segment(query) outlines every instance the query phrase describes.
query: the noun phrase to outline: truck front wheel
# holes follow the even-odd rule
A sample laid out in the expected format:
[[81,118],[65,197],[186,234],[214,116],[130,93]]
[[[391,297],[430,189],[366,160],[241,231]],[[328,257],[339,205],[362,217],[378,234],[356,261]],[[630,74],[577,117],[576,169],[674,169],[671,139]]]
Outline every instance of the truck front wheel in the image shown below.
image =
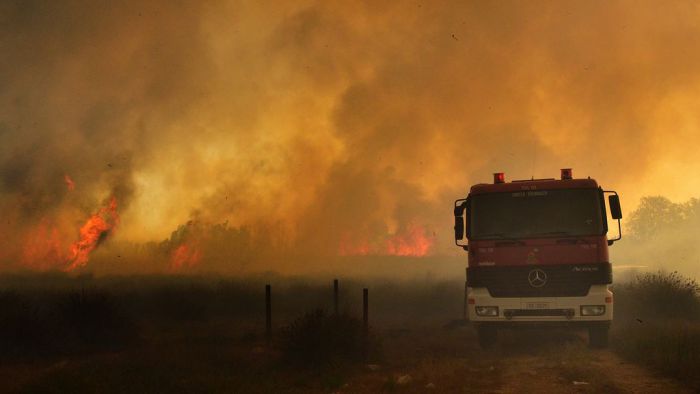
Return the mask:
[[608,345],[609,324],[601,324],[589,327],[589,346],[593,348],[606,348]]
[[479,325],[477,328],[478,341],[481,348],[484,349],[488,349],[493,348],[497,341],[497,331],[496,327],[485,325]]

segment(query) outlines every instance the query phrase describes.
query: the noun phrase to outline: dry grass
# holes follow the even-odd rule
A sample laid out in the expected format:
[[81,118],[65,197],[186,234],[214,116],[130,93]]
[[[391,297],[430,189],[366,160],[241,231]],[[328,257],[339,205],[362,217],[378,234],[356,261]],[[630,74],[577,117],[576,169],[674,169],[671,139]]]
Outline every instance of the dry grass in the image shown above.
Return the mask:
[[[273,288],[273,317],[275,340],[268,346],[264,339],[264,284],[269,278],[224,281],[210,278],[72,278],[60,276],[49,281],[43,276],[0,294],[0,318],[5,350],[0,368],[0,392],[248,392],[253,393],[294,392],[326,393],[335,391],[364,393],[385,392],[529,392],[524,382],[538,381],[537,388],[553,391],[572,388],[574,380],[589,383],[575,388],[579,392],[616,392],[620,386],[611,379],[610,372],[601,367],[600,352],[590,351],[583,336],[569,331],[518,331],[502,333],[497,348],[489,352],[479,350],[472,327],[444,324],[461,316],[462,282],[374,282],[370,286],[370,320],[382,345],[381,356],[365,361],[358,357],[358,330],[363,282],[341,281],[341,309],[345,314],[342,321],[327,315],[311,319],[297,318],[316,308],[329,308],[332,300],[331,283],[278,278]],[[648,314],[638,323],[636,311],[663,310],[663,305],[634,305],[640,292],[654,288],[653,281],[637,288],[620,286],[616,289],[617,315],[612,342],[615,350],[624,356],[690,382],[697,382],[693,372],[700,361],[700,327],[687,319],[668,320],[666,316]],[[298,334],[294,354],[317,357],[313,363],[300,357],[292,363],[283,336],[285,325]],[[660,283],[667,300],[682,297],[688,302],[686,287],[676,296],[666,288],[676,279]],[[411,378],[409,384],[401,384],[407,374]]]
[[700,390],[700,377],[697,373],[700,362],[700,324],[681,320],[669,321],[659,321],[647,320],[640,323],[632,323],[616,326],[613,331],[613,346],[614,350],[631,361],[649,366],[669,376],[675,377],[695,387]]
[[686,278],[675,272],[659,272],[640,276],[631,282],[615,287],[616,315],[611,344],[614,350],[631,361],[650,366],[667,375],[675,377],[700,389],[700,378],[697,374],[697,369],[700,365],[700,298],[698,294],[699,285],[692,279]]
[[[95,278],[48,274],[0,277],[0,284],[5,290],[0,295],[0,342],[3,360],[0,373],[0,391],[88,392],[326,392],[340,388],[355,376],[366,372],[361,345],[360,322],[352,316],[360,316],[362,287],[367,284],[349,280],[341,280],[341,316],[312,320],[329,324],[307,324],[296,318],[306,311],[332,306],[332,283],[290,278],[266,277],[224,280],[210,277],[127,277]],[[441,282],[386,283],[382,281],[370,283],[370,317],[372,325],[392,326],[457,316],[461,309],[461,284]],[[270,347],[264,341],[264,285],[273,282],[273,320],[275,339]],[[293,351],[284,346],[285,333],[296,332]],[[289,362],[293,352],[301,362]],[[372,362],[378,362],[376,352],[371,352]],[[311,364],[306,356],[314,356]]]

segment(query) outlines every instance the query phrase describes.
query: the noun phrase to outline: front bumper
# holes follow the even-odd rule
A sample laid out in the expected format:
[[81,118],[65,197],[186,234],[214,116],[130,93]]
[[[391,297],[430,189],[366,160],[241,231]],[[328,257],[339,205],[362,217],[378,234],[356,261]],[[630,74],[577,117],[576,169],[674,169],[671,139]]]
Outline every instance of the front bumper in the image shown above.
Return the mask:
[[[508,323],[529,322],[576,323],[612,321],[613,315],[613,309],[612,294],[607,285],[592,285],[587,295],[580,297],[510,297],[500,298],[492,297],[485,287],[467,287],[468,309],[468,317],[471,322],[489,322]],[[596,316],[581,316],[581,306],[589,305],[605,305],[605,310],[603,314]],[[498,316],[479,316],[476,312],[477,307],[485,306],[498,307]]]

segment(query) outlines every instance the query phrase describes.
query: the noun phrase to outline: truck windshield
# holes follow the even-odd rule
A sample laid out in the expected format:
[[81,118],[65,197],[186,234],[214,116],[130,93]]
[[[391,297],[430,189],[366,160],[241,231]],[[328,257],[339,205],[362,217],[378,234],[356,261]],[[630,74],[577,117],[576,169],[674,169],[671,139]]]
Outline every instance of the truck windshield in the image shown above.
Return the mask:
[[535,237],[601,235],[604,231],[599,191],[595,189],[560,189],[558,190],[539,190],[505,193],[481,194],[471,196],[470,229],[472,239],[501,239]]

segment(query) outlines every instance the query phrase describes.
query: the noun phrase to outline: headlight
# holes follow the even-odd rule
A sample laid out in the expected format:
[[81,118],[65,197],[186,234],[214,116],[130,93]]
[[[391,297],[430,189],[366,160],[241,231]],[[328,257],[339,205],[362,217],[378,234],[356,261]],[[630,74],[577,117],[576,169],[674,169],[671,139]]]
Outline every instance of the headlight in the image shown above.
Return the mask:
[[605,312],[605,305],[582,305],[580,308],[580,315],[583,316],[599,316],[604,314]]
[[499,310],[497,306],[475,306],[475,311],[478,316],[486,316],[495,317],[499,315]]

